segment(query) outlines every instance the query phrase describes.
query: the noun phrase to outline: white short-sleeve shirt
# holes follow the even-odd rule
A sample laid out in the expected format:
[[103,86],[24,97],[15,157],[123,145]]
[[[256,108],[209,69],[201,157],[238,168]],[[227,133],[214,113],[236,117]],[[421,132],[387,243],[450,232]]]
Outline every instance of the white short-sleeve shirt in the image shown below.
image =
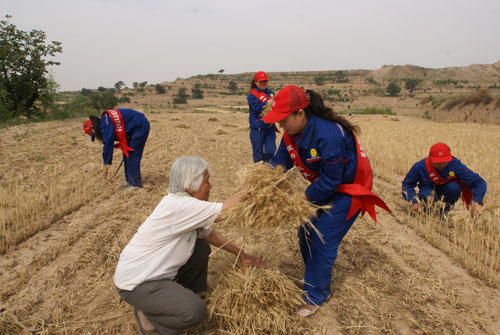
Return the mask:
[[189,196],[177,195],[168,193],[160,202],[151,214],[140,227],[132,239],[121,253],[114,277],[115,286],[124,290],[132,290],[138,285],[146,281],[160,279],[174,279],[180,267],[186,263],[193,253],[197,237],[205,237],[211,233],[212,225],[222,209],[222,203],[209,202],[200,200]]

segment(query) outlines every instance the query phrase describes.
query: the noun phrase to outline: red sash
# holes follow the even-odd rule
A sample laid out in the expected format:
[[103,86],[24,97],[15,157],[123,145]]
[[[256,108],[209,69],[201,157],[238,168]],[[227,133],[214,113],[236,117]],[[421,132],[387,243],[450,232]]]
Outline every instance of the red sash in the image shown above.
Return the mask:
[[[376,214],[374,204],[391,213],[393,212],[388,207],[383,200],[371,191],[372,187],[372,174],[370,164],[366,155],[360,146],[356,136],[353,134],[356,143],[358,163],[355,178],[353,184],[340,184],[336,192],[352,195],[352,199],[350,208],[346,220],[350,219],[360,209],[362,217],[366,211],[376,223]],[[298,154],[297,145],[293,140],[289,134],[284,132],[283,139],[290,157],[304,177],[312,183],[319,178],[320,174],[309,169],[304,165]]]
[[462,200],[468,210],[471,203],[473,198],[473,193],[471,189],[465,185],[462,181],[458,180],[456,176],[451,176],[446,179],[442,178],[435,169],[430,160],[428,156],[425,160],[425,165],[430,179],[434,184],[439,185],[443,185],[449,182],[456,182],[460,185],[462,192]]
[[130,157],[129,151],[134,151],[134,149],[128,146],[126,136],[123,119],[121,113],[117,110],[108,110],[102,113],[104,114],[108,114],[112,122],[114,129],[114,133],[119,142],[118,144],[114,144],[114,148],[120,148],[125,156],[128,158]]
[[301,173],[308,181],[313,182],[319,178],[320,174],[311,170],[305,166],[299,156],[298,151],[298,147],[296,143],[286,131],[283,135],[283,140],[286,146],[286,148],[290,157],[298,169]]
[[249,93],[255,96],[260,102],[266,102],[271,98],[266,94],[263,92],[265,91],[259,92],[258,92],[255,88]]

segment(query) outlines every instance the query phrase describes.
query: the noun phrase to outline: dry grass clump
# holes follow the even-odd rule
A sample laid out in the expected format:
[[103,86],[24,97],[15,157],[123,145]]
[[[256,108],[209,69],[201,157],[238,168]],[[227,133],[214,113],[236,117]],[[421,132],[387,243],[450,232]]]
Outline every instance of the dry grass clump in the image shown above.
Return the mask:
[[298,176],[294,169],[284,172],[281,166],[273,167],[267,164],[249,169],[240,171],[242,175],[246,174],[245,181],[249,185],[245,192],[245,200],[221,215],[221,226],[249,228],[259,231],[277,230],[281,228],[295,228],[301,225],[308,225],[315,229],[311,223],[311,218],[317,216],[317,210],[331,208],[327,206],[317,206],[305,200],[303,182],[298,180]]
[[238,270],[232,269],[222,276],[217,287],[213,290],[208,299],[208,305],[209,319],[216,322],[220,332],[234,335],[263,334],[305,334],[309,333],[306,321],[298,319],[295,314],[299,306],[303,304],[302,291],[293,281],[276,270],[252,268],[247,268],[246,275]]
[[475,105],[483,104],[487,104],[491,103],[494,99],[488,91],[483,89],[476,92],[470,95],[458,97],[448,102],[445,107],[449,110],[456,106],[462,105],[464,106],[472,104]]
[[[500,275],[500,224],[500,208],[496,204],[489,204],[479,210],[473,218],[469,211],[456,209],[448,214],[446,218],[441,217],[440,212],[444,207],[444,203],[439,201],[433,202],[431,198],[426,205],[426,209],[421,211],[414,221],[416,230],[421,234],[433,245],[448,253],[453,258],[461,262],[470,274],[485,280],[490,286],[497,286]],[[423,201],[420,206],[424,207]]]

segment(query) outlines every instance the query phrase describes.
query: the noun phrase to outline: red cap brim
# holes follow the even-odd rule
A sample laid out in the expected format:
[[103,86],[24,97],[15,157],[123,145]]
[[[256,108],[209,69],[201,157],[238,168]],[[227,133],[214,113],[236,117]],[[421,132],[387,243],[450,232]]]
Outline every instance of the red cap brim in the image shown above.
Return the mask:
[[432,163],[439,163],[450,162],[452,160],[452,156],[433,157],[431,155],[430,159]]
[[263,121],[267,123],[273,123],[278,122],[282,120],[292,113],[292,111],[287,113],[281,113],[270,110],[262,119]]

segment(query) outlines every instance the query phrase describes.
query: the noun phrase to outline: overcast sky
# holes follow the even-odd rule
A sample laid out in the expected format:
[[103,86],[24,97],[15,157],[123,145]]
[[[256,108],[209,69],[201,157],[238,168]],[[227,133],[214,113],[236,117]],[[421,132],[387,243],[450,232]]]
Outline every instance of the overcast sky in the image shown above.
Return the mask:
[[112,87],[120,79],[130,88],[133,82],[147,81],[152,84],[200,74],[216,73],[221,68],[227,73],[263,71],[299,71],[365,69],[377,69],[386,64],[397,65],[409,64],[433,68],[494,63],[500,59],[500,0],[272,0],[264,1],[212,0],[198,1],[176,0],[0,0],[2,18],[7,14],[12,15],[10,22],[22,30],[40,29],[46,32],[48,41],[62,41],[63,53],[56,58],[62,65],[52,67],[53,75],[63,90],[78,90],[82,88]]

